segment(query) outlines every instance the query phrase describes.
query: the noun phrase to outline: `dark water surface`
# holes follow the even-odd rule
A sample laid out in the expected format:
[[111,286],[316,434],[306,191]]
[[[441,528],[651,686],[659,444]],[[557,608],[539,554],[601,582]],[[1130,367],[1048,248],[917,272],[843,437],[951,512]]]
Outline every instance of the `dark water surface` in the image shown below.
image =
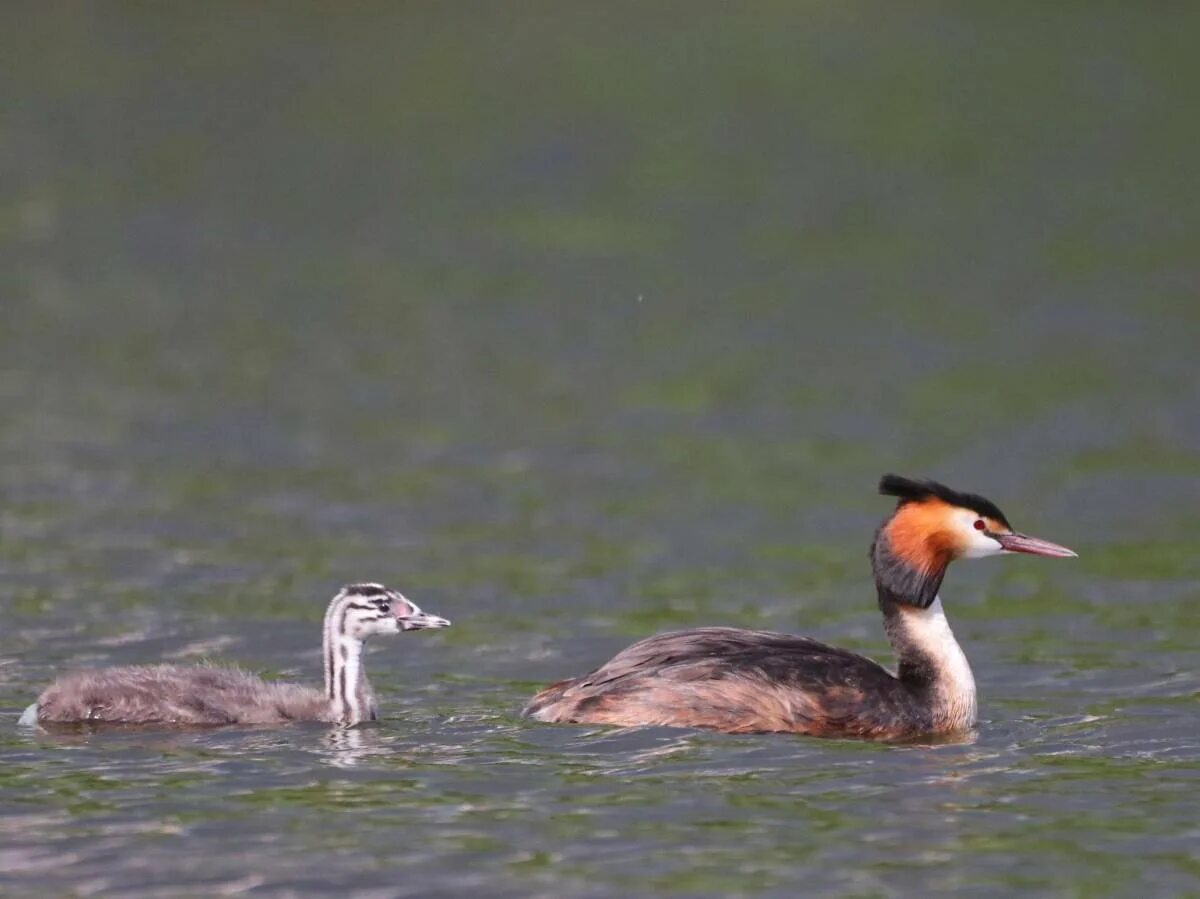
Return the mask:
[[[983,6],[758,3],[738,12],[713,5],[314,7],[9,5],[3,13],[0,158],[0,894],[13,895],[513,896],[970,894],[1163,895],[1200,893],[1200,315],[1199,14],[1185,6],[1141,10],[1117,4]],[[927,747],[528,724],[515,714],[537,684],[587,670],[636,637],[675,627],[722,623],[800,631],[886,657],[864,554],[887,503],[872,492],[883,470],[935,476],[994,498],[1020,528],[1078,549],[1078,561],[1013,558],[954,567],[942,594],[980,685],[982,723],[973,743]],[[383,579],[455,626],[377,643],[369,660],[386,719],[378,728],[31,733],[15,718],[53,673],[87,665],[215,658],[288,679],[318,680],[320,613],[340,582]]]

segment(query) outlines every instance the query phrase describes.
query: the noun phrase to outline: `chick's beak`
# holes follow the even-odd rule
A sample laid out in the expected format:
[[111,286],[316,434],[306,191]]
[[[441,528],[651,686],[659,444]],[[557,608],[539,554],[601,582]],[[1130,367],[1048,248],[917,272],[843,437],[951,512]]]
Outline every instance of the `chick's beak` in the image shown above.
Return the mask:
[[1006,552],[1023,553],[1049,557],[1064,558],[1077,557],[1077,553],[1066,547],[1034,537],[1014,532],[994,536]]
[[427,613],[413,607],[410,613],[396,616],[401,630],[406,631],[421,629],[441,628],[450,626],[451,622],[447,619]]

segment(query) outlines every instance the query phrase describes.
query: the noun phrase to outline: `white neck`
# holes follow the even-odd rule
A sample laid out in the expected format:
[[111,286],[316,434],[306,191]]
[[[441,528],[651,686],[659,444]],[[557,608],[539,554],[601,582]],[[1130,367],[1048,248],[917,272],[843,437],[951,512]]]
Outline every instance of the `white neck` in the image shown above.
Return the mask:
[[323,639],[325,682],[325,694],[329,701],[332,718],[342,724],[351,725],[376,718],[377,713],[373,696],[363,665],[363,640],[343,631],[345,622],[344,605],[346,600],[331,602],[325,617]]
[[947,621],[940,598],[936,598],[928,608],[903,607],[899,612],[898,619],[901,623],[898,628],[888,628],[889,636],[903,667],[907,658],[918,659],[932,667],[934,700],[934,725],[939,730],[957,730],[969,728],[975,723],[977,712],[976,685],[970,666]]

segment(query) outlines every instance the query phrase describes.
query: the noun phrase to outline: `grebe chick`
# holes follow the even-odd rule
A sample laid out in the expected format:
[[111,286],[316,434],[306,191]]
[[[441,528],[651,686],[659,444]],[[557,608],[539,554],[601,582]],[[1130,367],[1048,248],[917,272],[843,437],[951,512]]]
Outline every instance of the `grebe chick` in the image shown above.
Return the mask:
[[93,723],[177,725],[263,725],[299,721],[319,721],[348,725],[377,719],[377,705],[363,666],[363,642],[372,635],[450,626],[448,620],[425,613],[399,593],[376,583],[345,585],[331,601],[324,616],[323,635],[325,691],[294,684],[268,682],[240,670],[200,665],[124,666],[69,674],[55,681],[21,717],[21,723]]
[[657,635],[632,645],[589,674],[550,685],[533,697],[523,714],[545,722],[696,727],[734,733],[790,732],[817,736],[898,739],[968,731],[976,722],[976,689],[971,669],[947,622],[937,591],[952,560],[1013,553],[1072,558],[1076,554],[1064,547],[1015,532],[997,506],[983,497],[950,489],[942,484],[885,475],[878,486],[881,494],[898,497],[897,509],[878,528],[870,552],[884,628],[899,662],[895,675],[867,657],[805,637],[724,627],[710,627]]

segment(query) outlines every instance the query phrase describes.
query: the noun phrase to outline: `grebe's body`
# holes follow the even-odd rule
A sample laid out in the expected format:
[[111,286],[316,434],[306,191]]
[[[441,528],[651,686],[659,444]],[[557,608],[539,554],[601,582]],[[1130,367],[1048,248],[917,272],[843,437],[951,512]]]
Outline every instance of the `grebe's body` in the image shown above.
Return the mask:
[[731,732],[791,732],[819,736],[842,736],[878,739],[963,731],[973,726],[977,709],[973,675],[948,626],[938,600],[928,610],[893,611],[887,625],[894,644],[900,643],[902,674],[897,676],[869,658],[807,637],[723,627],[712,627],[658,635],[632,645],[590,675],[553,685],[535,696],[525,713],[544,721],[696,727]]
[[718,627],[661,634],[634,644],[588,675],[554,684],[534,696],[524,714],[547,722],[696,727],[731,732],[789,732],[820,736],[901,739],[968,731],[976,721],[976,689],[971,669],[947,622],[938,593],[946,568],[952,559],[1018,552],[1060,557],[1075,555],[1067,548],[1014,533],[998,507],[979,496],[959,493],[934,482],[918,482],[891,475],[882,478],[880,492],[899,497],[898,509],[878,530],[871,553],[884,628],[899,661],[895,675],[869,658],[801,636]]
[[169,725],[267,725],[298,721],[318,721],[350,725],[378,718],[377,705],[362,663],[364,641],[371,635],[449,626],[450,621],[425,613],[399,593],[374,583],[345,586],[332,600],[325,615],[323,633],[325,691],[294,684],[268,682],[239,670],[203,665],[126,666],[69,674],[55,681],[22,716],[22,723],[105,723]]

